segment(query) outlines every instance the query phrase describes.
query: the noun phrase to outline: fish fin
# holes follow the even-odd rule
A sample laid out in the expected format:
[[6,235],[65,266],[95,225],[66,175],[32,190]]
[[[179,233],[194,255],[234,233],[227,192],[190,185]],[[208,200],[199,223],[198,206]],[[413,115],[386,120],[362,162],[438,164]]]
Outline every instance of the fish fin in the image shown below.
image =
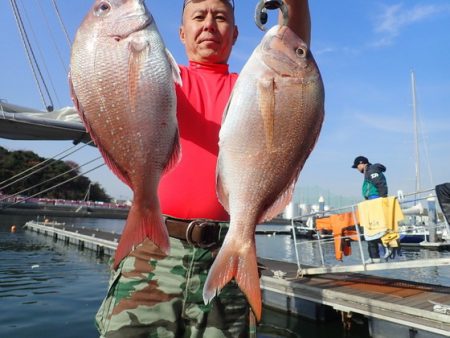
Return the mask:
[[[219,152],[216,169],[216,193],[220,202],[226,211],[229,213],[229,193],[225,186],[225,185],[219,171],[221,159],[221,155],[219,150]],[[227,116],[230,105],[231,100],[233,96],[234,91],[232,91],[229,98],[226,106],[225,106],[222,118],[222,126]],[[221,147],[220,132],[219,133],[219,148]]]
[[170,67],[171,65],[172,75],[173,79],[175,83],[181,86],[182,86],[182,81],[179,67],[175,59],[169,50],[166,47],[165,51]]
[[109,154],[105,151],[100,142],[97,142],[94,133],[89,133],[96,144],[106,164],[111,171],[124,183],[129,187],[132,188],[131,181],[128,176],[122,171],[115,161],[113,161]]
[[[292,175],[286,184],[285,188],[281,190],[281,192],[275,200],[275,201],[263,214],[259,220],[259,223],[270,220],[283,211],[292,199],[293,194],[295,187],[297,181],[300,173],[307,159],[311,153],[316,143],[317,143],[318,137],[314,137],[316,138],[311,142],[310,142],[308,147],[306,147],[307,150],[300,153],[298,159],[297,163],[297,167],[292,170]],[[323,114],[320,122],[315,125],[315,127],[310,130],[310,133],[314,135],[319,135],[322,123],[323,123]]]
[[275,114],[275,82],[273,78],[268,79],[264,79],[257,82],[258,101],[259,107],[263,121],[266,145],[266,149],[270,150],[273,146],[274,134]]
[[[229,193],[224,184],[221,176],[219,172],[217,172],[216,177],[216,191],[218,198],[218,199],[226,211],[229,213]],[[219,155],[218,163],[219,163],[220,163],[220,157]],[[218,167],[217,165],[218,168],[220,164],[218,164]]]
[[143,208],[133,204],[130,209],[128,218],[115,253],[114,262],[114,269],[117,269],[121,261],[132,251],[148,237],[154,244],[160,248],[163,253],[167,255],[170,251],[169,236],[164,221],[160,212],[156,212],[147,208]]
[[107,165],[119,179],[127,185],[130,186],[130,181],[127,175],[123,173],[123,172],[104,149],[101,144],[100,140],[98,139],[96,135],[93,131],[85,115],[85,112],[78,99],[73,84],[70,73],[69,74],[69,84],[71,96],[73,102],[85,127],[97,148],[98,148],[104,160]]
[[148,54],[142,51],[149,49],[148,44],[145,49],[140,46],[136,47],[132,42],[130,45],[131,49],[131,53],[129,53],[128,63],[127,84],[128,95],[127,99],[129,103],[129,114],[135,115],[138,110],[138,97],[141,69],[143,63]]
[[231,101],[233,96],[234,91],[234,89],[231,93],[227,103],[224,109],[224,111],[222,117],[222,121],[221,124],[222,122],[222,126],[227,116],[229,110],[230,104]]
[[295,188],[295,184],[298,176],[295,176],[293,182],[292,179],[286,189],[282,191],[282,192],[277,198],[273,204],[265,211],[257,223],[261,223],[270,220],[282,212],[292,199],[293,193]]
[[172,150],[167,161],[163,171],[163,175],[169,171],[178,164],[181,158],[181,145],[180,141],[178,128],[177,128],[174,139],[173,140]]
[[205,304],[208,304],[215,296],[219,294],[223,287],[227,284],[234,278],[239,287],[246,297],[258,322],[261,319],[262,305],[256,254],[256,249],[253,240],[253,245],[246,243],[243,247],[241,242],[229,242],[226,240],[220,249],[219,253],[209,271],[203,290],[203,297]]

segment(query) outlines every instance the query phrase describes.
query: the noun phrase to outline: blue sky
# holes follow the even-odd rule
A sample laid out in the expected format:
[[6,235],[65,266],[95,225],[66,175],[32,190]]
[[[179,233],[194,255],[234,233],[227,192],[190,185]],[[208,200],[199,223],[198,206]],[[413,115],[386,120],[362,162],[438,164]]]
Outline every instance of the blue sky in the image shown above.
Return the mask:
[[[386,174],[391,195],[400,189],[407,193],[415,190],[415,155],[412,113],[411,70],[416,74],[417,109],[420,129],[421,185],[424,190],[437,184],[450,181],[450,113],[450,3],[446,0],[390,0],[374,1],[360,0],[346,1],[310,0],[312,20],[312,51],[321,70],[326,90],[326,116],[319,140],[299,178],[298,189],[314,186],[319,186],[336,194],[359,197],[362,175],[350,168],[355,155],[365,155],[373,162],[382,162],[388,169]],[[24,9],[22,14],[30,29],[29,34],[38,54],[45,72],[49,73],[57,95],[54,99],[56,108],[72,105],[67,84],[67,72],[70,50],[61,30],[50,0],[18,0],[19,6]],[[1,57],[0,99],[13,103],[39,109],[43,108],[18,32],[9,1],[0,1],[1,43],[4,47]],[[236,13],[240,34],[230,61],[230,70],[238,72],[262,37],[253,20],[253,13],[256,1],[236,0]],[[146,1],[167,45],[179,63],[186,63],[184,49],[178,39],[178,31],[182,0]],[[89,0],[58,0],[57,4],[71,39],[93,1]],[[0,139],[0,145],[11,150],[23,149],[32,150],[44,157],[50,157],[70,147],[70,142],[37,142]],[[100,183],[108,193],[117,198],[131,197],[131,191],[113,176],[105,166],[88,175],[92,180]],[[80,164],[99,156],[95,148],[87,147],[69,158]]]

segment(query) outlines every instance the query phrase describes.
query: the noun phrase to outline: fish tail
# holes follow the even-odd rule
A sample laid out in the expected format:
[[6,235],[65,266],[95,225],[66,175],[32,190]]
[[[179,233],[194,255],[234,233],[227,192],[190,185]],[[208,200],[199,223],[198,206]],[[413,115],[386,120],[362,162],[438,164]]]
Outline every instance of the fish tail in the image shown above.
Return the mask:
[[250,245],[240,246],[239,243],[229,243],[225,242],[214,262],[208,274],[203,290],[203,298],[206,305],[221,291],[221,289],[234,278],[247,299],[257,320],[260,322],[262,310],[261,294],[257,264],[256,250],[254,245]]
[[170,249],[168,232],[161,214],[153,210],[140,208],[133,205],[130,209],[128,218],[115,253],[114,262],[114,269],[117,269],[120,263],[135,247],[143,242],[148,237],[155,245],[159,247],[164,254],[168,254]]

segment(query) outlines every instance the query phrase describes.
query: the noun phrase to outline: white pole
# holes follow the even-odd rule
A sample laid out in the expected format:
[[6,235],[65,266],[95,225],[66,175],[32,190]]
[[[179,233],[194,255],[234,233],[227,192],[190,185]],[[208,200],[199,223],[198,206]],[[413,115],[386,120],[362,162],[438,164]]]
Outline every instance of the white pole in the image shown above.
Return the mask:
[[415,171],[416,175],[415,190],[416,192],[420,191],[420,163],[419,151],[418,128],[417,114],[416,101],[416,93],[415,76],[414,71],[411,71],[412,94],[413,112],[414,131],[415,143]]

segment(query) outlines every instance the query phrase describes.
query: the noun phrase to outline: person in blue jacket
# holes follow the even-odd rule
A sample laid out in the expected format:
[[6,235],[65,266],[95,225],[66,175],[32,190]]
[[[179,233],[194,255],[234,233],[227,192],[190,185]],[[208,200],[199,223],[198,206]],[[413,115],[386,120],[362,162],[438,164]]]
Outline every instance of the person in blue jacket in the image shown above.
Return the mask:
[[386,167],[379,163],[371,164],[367,158],[363,156],[359,156],[355,158],[352,168],[356,168],[360,173],[364,174],[364,179],[362,187],[362,194],[365,199],[372,199],[380,197],[387,197],[388,189],[386,179],[383,173],[386,171]]
[[[362,187],[362,195],[367,200],[383,197],[387,197],[388,191],[387,183],[385,175],[383,174],[386,170],[385,166],[379,163],[371,164],[367,158],[363,156],[359,156],[354,159],[352,167],[356,169],[361,173],[364,174],[364,179]],[[381,244],[380,238],[367,240],[369,256],[370,257],[369,262],[380,262],[379,244]]]

